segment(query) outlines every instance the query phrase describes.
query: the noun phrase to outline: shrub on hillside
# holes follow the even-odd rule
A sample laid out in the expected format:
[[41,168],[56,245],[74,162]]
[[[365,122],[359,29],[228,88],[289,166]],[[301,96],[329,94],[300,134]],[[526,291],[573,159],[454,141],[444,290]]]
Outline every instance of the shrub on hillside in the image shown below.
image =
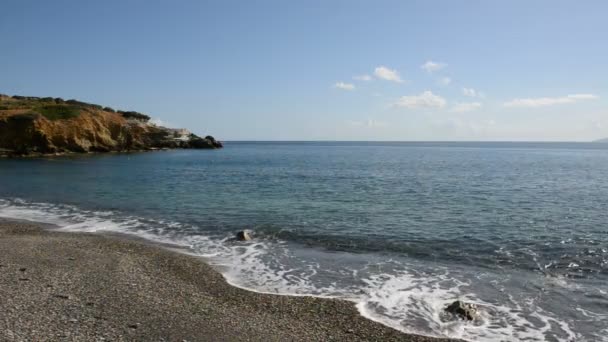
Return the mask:
[[151,119],[150,118],[149,116],[138,112],[132,111],[118,111],[124,118],[129,119],[135,119],[140,121],[147,122]]
[[68,99],[70,100],[65,101],[65,103],[72,105],[86,105],[86,103],[73,99]]
[[11,97],[16,100],[39,100],[42,98],[38,97],[28,96],[23,96],[15,95]]
[[104,108],[101,105],[93,104],[80,101],[73,99],[71,99],[64,102],[67,103],[67,104],[80,106],[86,108],[93,108],[101,110]]
[[57,120],[68,119],[76,117],[80,115],[80,111],[78,106],[70,105],[60,105],[56,104],[54,105],[48,105],[40,106],[34,109],[34,112],[38,113],[50,120]]

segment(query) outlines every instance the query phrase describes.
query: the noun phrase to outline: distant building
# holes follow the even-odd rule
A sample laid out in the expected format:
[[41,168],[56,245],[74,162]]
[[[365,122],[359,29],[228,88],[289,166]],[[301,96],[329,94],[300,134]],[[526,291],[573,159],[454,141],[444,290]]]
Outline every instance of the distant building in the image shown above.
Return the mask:
[[190,137],[191,133],[189,130],[185,129],[172,129],[168,128],[167,130],[173,134],[173,139],[177,141],[186,141],[190,140]]

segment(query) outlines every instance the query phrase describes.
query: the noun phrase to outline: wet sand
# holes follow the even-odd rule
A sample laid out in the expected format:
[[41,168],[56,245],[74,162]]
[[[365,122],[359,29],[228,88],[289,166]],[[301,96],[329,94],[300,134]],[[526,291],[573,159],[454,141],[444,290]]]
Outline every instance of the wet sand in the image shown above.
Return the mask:
[[406,334],[366,319],[359,315],[353,303],[341,300],[261,294],[244,290],[228,285],[222,276],[200,259],[142,241],[117,236],[50,231],[40,224],[0,219],[0,341],[42,340],[47,341],[336,341],[450,341]]

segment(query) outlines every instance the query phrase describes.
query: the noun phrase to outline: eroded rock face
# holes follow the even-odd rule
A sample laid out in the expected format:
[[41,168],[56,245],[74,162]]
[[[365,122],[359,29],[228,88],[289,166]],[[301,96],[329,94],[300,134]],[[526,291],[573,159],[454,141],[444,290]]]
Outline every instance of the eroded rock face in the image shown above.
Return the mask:
[[242,241],[248,241],[252,240],[252,235],[250,231],[246,230],[242,230],[242,231],[237,232],[236,237],[237,240]]
[[45,134],[38,129],[36,125],[36,121],[42,119],[38,114],[24,114],[0,118],[0,148],[19,154],[40,153],[54,153],[55,149],[52,143]]
[[470,321],[475,320],[479,315],[477,307],[475,304],[468,303],[462,302],[464,301],[457,300],[445,308],[445,312],[450,314],[457,318]]

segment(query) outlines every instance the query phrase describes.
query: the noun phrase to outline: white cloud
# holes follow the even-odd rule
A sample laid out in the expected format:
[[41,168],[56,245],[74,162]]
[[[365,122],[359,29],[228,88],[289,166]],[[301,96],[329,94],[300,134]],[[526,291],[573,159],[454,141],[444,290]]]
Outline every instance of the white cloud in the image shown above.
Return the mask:
[[394,104],[399,107],[403,107],[411,109],[422,108],[443,108],[446,104],[446,100],[440,96],[434,94],[430,91],[425,91],[419,95],[407,96],[403,96]]
[[462,92],[464,96],[473,97],[474,97],[478,96],[478,92],[475,89],[471,88],[462,88]]
[[468,112],[480,109],[482,107],[482,103],[478,102],[471,102],[467,103],[455,103],[451,110],[453,112]]
[[444,78],[439,79],[438,83],[443,86],[448,86],[451,82],[452,81],[451,78],[447,77],[442,77]]
[[338,82],[334,84],[333,87],[339,89],[351,91],[355,89],[355,86],[352,84],[350,83]]
[[379,128],[386,127],[388,124],[386,122],[374,120],[375,119],[367,119],[369,120],[359,121],[348,121],[347,123],[352,126],[357,127],[375,128]]
[[440,63],[432,61],[429,60],[420,67],[430,73],[441,70],[447,66],[448,65],[444,63]]
[[561,97],[553,97],[531,98],[517,98],[510,101],[504,103],[504,107],[536,107],[549,106],[561,104],[569,104],[581,101],[588,100],[593,100],[598,98],[598,96],[591,94],[573,94],[565,96]]
[[365,74],[364,75],[360,75],[356,76],[353,77],[354,80],[365,81],[371,81],[372,79],[373,78],[369,75]]
[[380,66],[375,68],[374,73],[375,76],[380,79],[401,83],[403,82],[398,72],[395,70],[390,69],[384,66]]

